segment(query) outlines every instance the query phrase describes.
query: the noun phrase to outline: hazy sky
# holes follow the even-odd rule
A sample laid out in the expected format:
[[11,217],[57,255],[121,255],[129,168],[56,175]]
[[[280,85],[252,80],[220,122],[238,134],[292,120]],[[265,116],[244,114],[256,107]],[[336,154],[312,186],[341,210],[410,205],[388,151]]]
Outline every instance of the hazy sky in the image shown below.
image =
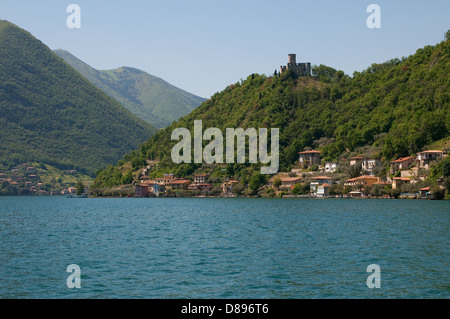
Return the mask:
[[[135,67],[157,76],[182,89],[206,98],[253,73],[271,74],[282,65],[286,64],[288,53],[297,53],[297,62],[308,62],[327,65],[351,75],[355,71],[362,71],[375,62],[383,62],[392,58],[412,55],[417,49],[427,45],[434,45],[444,39],[444,34],[450,27],[450,0],[419,1],[415,0],[391,0],[295,1],[281,0],[271,1],[229,0],[225,1],[203,0],[168,1],[78,0],[0,0],[0,18],[14,23],[30,32],[52,49],[65,49],[93,67],[99,69],[111,69],[123,66]],[[81,9],[81,29],[69,29],[65,23],[69,14],[65,9],[71,4],[78,4]],[[365,23],[370,14],[365,11],[371,3],[378,4],[381,9],[381,29],[369,29]]]

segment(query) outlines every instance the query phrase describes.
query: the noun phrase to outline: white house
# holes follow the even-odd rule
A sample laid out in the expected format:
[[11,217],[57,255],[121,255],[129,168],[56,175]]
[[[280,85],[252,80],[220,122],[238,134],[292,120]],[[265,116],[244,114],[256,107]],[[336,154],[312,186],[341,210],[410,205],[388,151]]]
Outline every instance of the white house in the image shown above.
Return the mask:
[[323,176],[319,176],[311,178],[310,185],[310,191],[312,195],[317,195],[319,186],[326,184],[331,185],[333,184],[333,181],[331,177]]
[[336,171],[338,164],[338,162],[325,162],[325,172],[332,173],[334,173]]
[[368,175],[373,175],[373,169],[376,167],[380,167],[382,166],[382,162],[376,159],[363,159],[361,165],[362,170],[367,172],[370,174]]
[[317,191],[316,196],[319,197],[325,197],[329,195],[329,190],[331,186],[331,185],[327,183],[323,183],[325,184],[320,185],[317,187]]
[[443,151],[435,150],[428,150],[421,152],[417,153],[417,160],[419,164],[419,168],[424,168],[428,169],[431,161],[435,161],[442,158],[443,156]]

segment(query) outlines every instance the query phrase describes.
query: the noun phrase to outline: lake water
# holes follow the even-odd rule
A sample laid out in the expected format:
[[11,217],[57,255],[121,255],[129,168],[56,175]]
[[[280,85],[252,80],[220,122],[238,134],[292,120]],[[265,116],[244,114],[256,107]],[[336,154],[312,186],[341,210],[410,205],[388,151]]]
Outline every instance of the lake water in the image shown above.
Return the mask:
[[[449,249],[450,201],[340,199],[191,198],[95,199],[51,197],[0,197],[0,298],[215,298],[269,298],[273,299],[296,298],[450,298],[450,253]],[[72,274],[66,271],[69,264],[77,264],[81,270],[81,288],[68,289],[66,279]],[[380,268],[381,288],[369,289],[365,281],[372,274],[366,271],[369,264],[377,264]]]

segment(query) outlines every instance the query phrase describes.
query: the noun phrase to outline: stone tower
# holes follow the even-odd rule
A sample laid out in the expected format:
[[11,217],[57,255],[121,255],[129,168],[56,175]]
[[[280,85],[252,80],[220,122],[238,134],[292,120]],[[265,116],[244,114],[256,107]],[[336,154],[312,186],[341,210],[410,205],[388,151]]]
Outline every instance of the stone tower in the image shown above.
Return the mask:
[[311,72],[311,64],[310,62],[302,63],[296,63],[296,54],[288,54],[288,62],[286,66],[281,66],[280,69],[280,74],[284,73],[286,70],[290,70],[294,71],[297,75],[302,76],[310,76]]
[[288,54],[288,65],[296,65],[296,54]]

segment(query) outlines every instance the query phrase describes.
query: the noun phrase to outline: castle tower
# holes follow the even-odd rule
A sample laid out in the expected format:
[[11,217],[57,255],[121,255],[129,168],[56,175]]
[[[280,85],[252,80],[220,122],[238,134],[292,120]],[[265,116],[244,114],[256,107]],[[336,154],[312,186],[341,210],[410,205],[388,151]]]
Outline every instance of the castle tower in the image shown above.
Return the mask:
[[302,63],[296,63],[296,54],[288,54],[288,62],[286,66],[281,66],[280,69],[280,74],[284,73],[287,70],[291,70],[300,76],[310,76],[311,72],[311,64],[310,62]]
[[296,54],[288,54],[288,65],[296,65]]

